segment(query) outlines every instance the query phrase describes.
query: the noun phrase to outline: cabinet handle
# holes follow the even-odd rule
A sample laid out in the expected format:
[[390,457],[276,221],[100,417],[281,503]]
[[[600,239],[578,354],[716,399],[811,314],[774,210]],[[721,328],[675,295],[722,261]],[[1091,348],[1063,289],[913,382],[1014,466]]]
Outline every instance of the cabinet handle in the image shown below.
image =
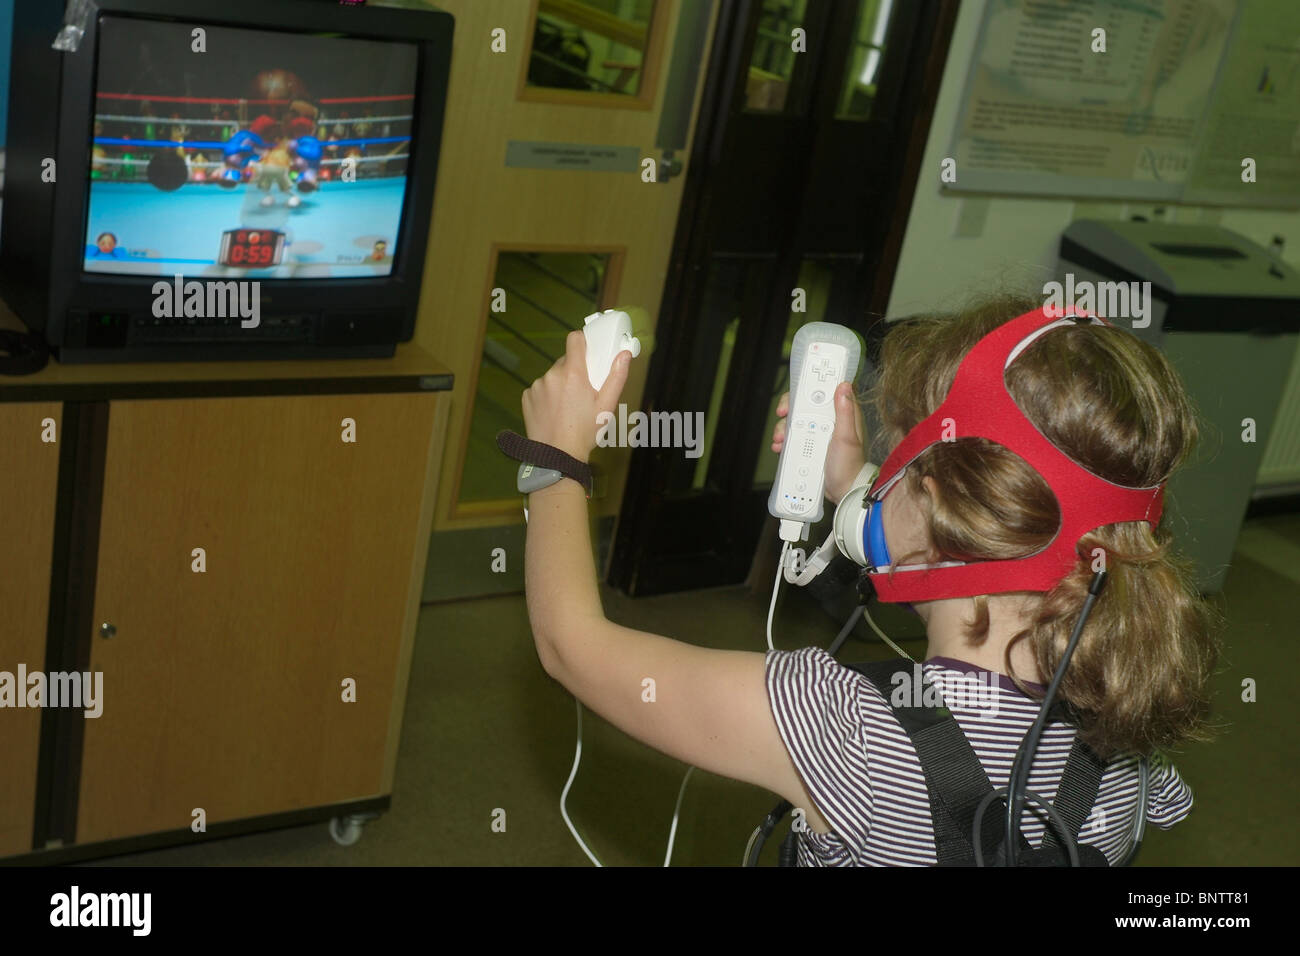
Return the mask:
[[101,637],[108,639],[116,635],[117,629],[113,624],[107,622],[101,623],[100,630]]

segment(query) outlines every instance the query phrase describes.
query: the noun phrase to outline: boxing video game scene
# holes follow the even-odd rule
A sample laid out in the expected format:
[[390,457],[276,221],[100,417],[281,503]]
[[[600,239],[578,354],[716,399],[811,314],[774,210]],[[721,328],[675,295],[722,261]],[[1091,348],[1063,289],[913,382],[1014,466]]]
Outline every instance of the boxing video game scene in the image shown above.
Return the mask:
[[105,17],[102,22],[83,268],[86,272],[289,279],[387,276],[392,272],[408,179],[417,60],[414,44]]

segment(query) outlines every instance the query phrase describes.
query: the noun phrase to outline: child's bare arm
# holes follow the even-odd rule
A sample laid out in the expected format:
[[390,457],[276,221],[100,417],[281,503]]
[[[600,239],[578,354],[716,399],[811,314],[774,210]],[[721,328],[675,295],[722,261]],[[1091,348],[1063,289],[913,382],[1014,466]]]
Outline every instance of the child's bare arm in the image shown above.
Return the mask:
[[802,784],[777,728],[765,685],[765,654],[704,648],[608,622],[601,608],[588,528],[587,503],[581,486],[566,480],[531,495],[526,550],[526,593],[537,650],[544,668],[582,703],[631,736],[664,753],[704,770],[760,786],[805,809],[810,827],[822,833],[830,830]]

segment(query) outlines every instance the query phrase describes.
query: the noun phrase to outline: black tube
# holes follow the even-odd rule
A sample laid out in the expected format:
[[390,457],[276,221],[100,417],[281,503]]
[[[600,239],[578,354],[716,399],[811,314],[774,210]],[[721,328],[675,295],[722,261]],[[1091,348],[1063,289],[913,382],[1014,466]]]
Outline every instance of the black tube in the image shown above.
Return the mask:
[[793,805],[783,799],[765,818],[761,825],[759,834],[750,853],[749,858],[746,862],[746,866],[752,867],[756,865],[763,846],[768,838],[784,816],[791,810]]
[[1097,571],[1089,587],[1081,613],[1041,705],[1039,715],[1027,734],[1018,751],[1009,778],[1005,834],[1005,858],[1007,866],[1017,866],[1018,850],[1019,819],[1023,806],[1030,768],[1039,740],[1047,722],[1047,716],[1091,610],[1105,585],[1107,571]]
[[797,865],[796,860],[796,851],[795,847],[796,837],[795,831],[792,829],[787,835],[780,848],[779,853],[779,867],[793,867]]

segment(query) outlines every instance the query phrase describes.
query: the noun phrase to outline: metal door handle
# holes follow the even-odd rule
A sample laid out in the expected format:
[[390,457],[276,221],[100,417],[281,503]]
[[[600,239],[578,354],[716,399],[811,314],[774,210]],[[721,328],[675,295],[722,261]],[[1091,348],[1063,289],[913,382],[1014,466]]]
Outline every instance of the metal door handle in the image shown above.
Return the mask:
[[680,175],[684,168],[682,161],[673,157],[673,150],[665,150],[658,165],[656,182],[666,182]]

